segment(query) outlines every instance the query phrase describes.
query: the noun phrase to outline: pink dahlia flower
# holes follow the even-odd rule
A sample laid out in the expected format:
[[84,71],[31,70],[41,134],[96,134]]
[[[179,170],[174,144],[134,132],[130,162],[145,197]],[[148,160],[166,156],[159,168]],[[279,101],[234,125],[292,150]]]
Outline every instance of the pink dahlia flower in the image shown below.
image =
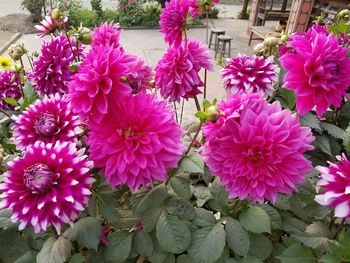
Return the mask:
[[322,189],[321,193],[315,197],[315,201],[324,206],[330,207],[335,209],[334,214],[335,217],[348,218],[350,217],[350,199],[349,195],[350,191],[350,163],[344,153],[342,156],[337,156],[339,163],[330,163],[330,167],[323,167],[319,166],[315,168],[320,172],[320,178],[317,184],[318,191]]
[[13,110],[14,106],[4,101],[5,98],[12,98],[16,100],[20,99],[21,95],[21,91],[20,87],[21,83],[18,74],[14,73],[10,71],[0,71],[0,109],[5,110]]
[[183,33],[185,29],[187,16],[189,11],[189,5],[188,0],[173,0],[165,3],[165,7],[162,12],[160,16],[160,24],[162,28],[160,32],[165,35],[165,42],[169,43],[169,45],[173,45],[177,46],[181,44],[183,36]]
[[55,94],[56,95],[45,96],[42,100],[38,100],[24,111],[21,115],[13,117],[14,122],[13,131],[13,138],[17,145],[17,149],[24,150],[29,146],[30,147],[37,141],[42,141],[45,143],[50,143],[55,144],[56,141],[61,141],[75,142],[78,134],[83,130],[80,129],[81,123],[79,117],[71,108],[71,104],[65,98]]
[[271,95],[273,91],[273,84],[278,80],[277,67],[273,62],[273,57],[266,58],[255,56],[239,55],[238,57],[229,59],[227,61],[228,63],[220,72],[223,79],[224,83],[226,89],[229,94],[236,94],[241,91],[248,93],[257,93],[262,96],[267,95]]
[[0,198],[4,198],[0,203],[0,209],[7,208],[12,208],[13,213],[11,219],[14,222],[20,222],[19,231],[31,224],[34,232],[46,231],[47,227],[53,225],[59,234],[63,224],[73,222],[77,217],[80,212],[84,210],[87,205],[90,195],[90,187],[94,180],[88,171],[93,168],[93,163],[87,160],[84,154],[84,149],[77,151],[76,145],[72,143],[58,141],[54,144],[41,142],[36,142],[33,147],[29,148],[24,157],[18,158],[9,163],[10,171],[5,174],[5,182],[0,185],[1,193]]
[[190,5],[189,13],[191,14],[191,18],[193,19],[205,14],[206,13],[206,9],[209,9],[213,7],[221,1],[219,0],[189,0],[189,7]]
[[45,18],[39,23],[42,25],[36,25],[34,26],[40,33],[36,36],[42,38],[45,36],[55,32],[57,28],[58,29],[67,27],[68,23],[68,17],[58,18],[60,19],[54,19],[53,17],[49,16],[45,16]]
[[[242,200],[248,197],[253,201],[263,203],[265,198],[274,203],[278,193],[291,194],[292,190],[297,190],[295,184],[303,182],[303,176],[312,170],[312,163],[303,156],[304,151],[314,149],[311,144],[314,140],[310,128],[301,127],[298,117],[287,110],[282,110],[279,102],[270,104],[262,98],[256,99],[254,94],[243,94],[241,100],[248,102],[243,104],[243,108],[234,116],[232,112],[231,117],[209,137],[202,153],[205,161],[209,168],[215,176],[219,176],[221,182],[225,187],[231,198],[238,198]],[[228,100],[234,99],[234,95]]]
[[303,115],[310,111],[315,106],[318,116],[322,116],[330,105],[337,107],[341,107],[342,98],[346,95],[346,91],[350,84],[350,59],[346,57],[348,50],[339,45],[338,38],[330,34],[321,33],[312,28],[306,36],[296,35],[288,42],[295,52],[285,54],[279,59],[283,68],[288,71],[284,78],[284,87],[290,90],[294,90],[296,95],[296,106],[299,113]]
[[158,63],[155,69],[156,73],[155,80],[156,88],[159,89],[161,94],[164,99],[168,98],[172,101],[180,101],[181,98],[189,99],[201,93],[199,87],[205,86],[199,75],[199,71],[203,68],[209,70],[213,69],[210,60],[211,60],[208,49],[199,42],[194,40],[189,40],[187,44],[184,41],[181,46],[174,46],[170,47]]
[[184,150],[181,140],[183,133],[182,128],[174,121],[174,112],[168,105],[166,101],[156,99],[154,95],[142,93],[123,97],[114,106],[112,111],[97,125],[90,125],[90,131],[86,141],[89,146],[90,158],[95,161],[95,166],[102,168],[102,173],[107,179],[114,189],[117,185],[127,184],[131,189],[136,190],[142,185],[145,187],[149,182],[152,186],[154,181],[159,181],[164,182],[167,178],[167,169],[176,167],[179,158]]
[[78,68],[78,73],[74,75],[73,79],[69,84],[69,98],[72,102],[73,108],[83,117],[93,117],[89,119],[99,122],[103,117],[114,105],[110,106],[109,105],[116,102],[120,96],[131,94],[131,88],[120,79],[129,73],[130,64],[134,61],[132,56],[128,55],[120,49],[116,49],[108,46],[98,46],[91,49],[82,63]]
[[133,95],[134,94],[141,92],[145,93],[149,88],[150,90],[150,83],[151,79],[153,76],[152,68],[145,64],[144,60],[138,57],[134,57],[134,62],[130,64],[130,66],[129,73],[125,76],[126,78],[126,83],[131,87]]
[[91,45],[94,47],[101,45],[105,46],[106,45],[111,46],[116,48],[120,46],[119,39],[120,41],[121,30],[118,25],[111,23],[102,23],[100,26],[95,28],[93,32],[93,40]]
[[72,53],[71,47],[66,37],[60,34],[59,36],[51,38],[50,42],[45,42],[41,48],[41,54],[38,60],[34,62],[34,69],[31,75],[31,79],[33,80],[36,91],[42,96],[47,95],[58,93],[63,94],[67,92],[67,83],[71,80],[73,73],[69,68],[70,63],[75,59]]

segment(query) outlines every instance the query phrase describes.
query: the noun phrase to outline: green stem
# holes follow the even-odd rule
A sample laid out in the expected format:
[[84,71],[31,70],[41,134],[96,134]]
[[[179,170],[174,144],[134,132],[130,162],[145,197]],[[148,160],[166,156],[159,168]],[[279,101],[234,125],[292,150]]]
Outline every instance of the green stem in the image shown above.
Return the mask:
[[184,104],[185,100],[183,97],[181,109],[180,120],[180,124],[182,124],[183,115],[184,109]]
[[197,111],[201,111],[201,109],[197,96],[194,97],[194,98],[196,106]]
[[191,142],[190,145],[189,145],[187,150],[185,154],[186,156],[190,151],[199,134],[201,130],[203,124],[202,120],[199,125],[198,129]]

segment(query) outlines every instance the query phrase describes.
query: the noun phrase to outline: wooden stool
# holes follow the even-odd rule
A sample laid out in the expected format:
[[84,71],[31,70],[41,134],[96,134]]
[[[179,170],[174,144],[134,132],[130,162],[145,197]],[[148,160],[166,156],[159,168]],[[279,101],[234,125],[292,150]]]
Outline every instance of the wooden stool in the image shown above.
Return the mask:
[[[223,59],[227,53],[228,57],[231,57],[231,42],[233,39],[234,38],[228,35],[221,35],[219,36],[218,36],[216,49],[215,50],[215,58],[217,58],[217,54],[219,53],[220,43],[221,45],[221,52],[220,52]],[[226,45],[228,42],[228,50],[226,53]]]
[[211,29],[209,43],[209,48],[211,47],[213,39],[214,34],[215,35],[214,44],[214,50],[216,50],[217,41],[217,37],[220,35],[225,35],[225,30],[219,29]]

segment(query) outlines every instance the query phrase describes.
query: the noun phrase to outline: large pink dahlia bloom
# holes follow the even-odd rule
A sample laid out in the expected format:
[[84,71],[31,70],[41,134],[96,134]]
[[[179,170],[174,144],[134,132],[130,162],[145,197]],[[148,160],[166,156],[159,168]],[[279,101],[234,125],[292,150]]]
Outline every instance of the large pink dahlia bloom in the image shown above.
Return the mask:
[[[282,110],[279,101],[269,105],[265,99],[248,98],[256,94],[243,95],[241,100],[246,102],[236,117],[232,112],[230,118],[210,136],[203,150],[204,159],[209,168],[215,176],[219,176],[222,183],[228,192],[231,198],[237,197],[242,200],[248,197],[255,202],[262,202],[267,199],[274,203],[278,193],[290,194],[296,188],[295,184],[303,182],[303,176],[312,170],[312,163],[303,156],[304,151],[313,149],[312,143],[313,137],[310,128],[301,127],[298,117],[287,110]],[[236,98],[232,96],[229,100]]]
[[255,56],[239,55],[238,57],[229,59],[227,61],[228,63],[220,72],[223,79],[224,83],[226,89],[229,94],[235,94],[241,91],[248,93],[257,93],[261,95],[271,95],[273,91],[273,84],[277,81],[278,77],[277,71],[277,66],[273,62],[273,57],[266,58]]
[[335,217],[350,218],[350,195],[349,197],[350,189],[350,163],[346,156],[342,155],[343,156],[337,156],[339,163],[330,163],[330,167],[323,167],[319,166],[315,168],[321,173],[320,178],[317,184],[317,188],[318,190],[322,189],[321,193],[315,197],[315,201],[324,206],[327,206],[335,209],[334,214]]
[[160,32],[165,35],[165,42],[169,43],[169,45],[173,45],[177,46],[181,44],[183,37],[183,33],[185,29],[187,16],[189,11],[189,5],[188,0],[173,0],[165,3],[165,7],[162,12],[160,16],[160,22],[161,28]]
[[107,179],[114,189],[117,185],[127,184],[131,189],[136,190],[142,185],[145,187],[149,182],[152,186],[154,181],[165,181],[167,177],[167,169],[176,167],[179,158],[184,150],[181,140],[183,133],[182,128],[174,121],[174,112],[168,105],[166,101],[156,99],[154,95],[142,93],[121,98],[114,106],[113,110],[109,112],[99,125],[91,125],[89,134],[87,139],[87,143],[90,147],[90,158],[95,161],[95,166],[102,168],[102,173]]
[[131,93],[131,88],[120,79],[129,73],[130,63],[134,61],[132,56],[128,55],[120,49],[107,46],[98,46],[91,49],[82,63],[78,68],[78,73],[74,75],[73,79],[69,84],[69,98],[72,102],[73,108],[83,117],[91,117],[90,120],[99,122],[103,117],[114,105],[109,104],[116,102],[120,96],[126,95]]
[[84,210],[87,205],[90,195],[90,187],[94,180],[88,171],[93,168],[93,163],[87,160],[84,154],[84,149],[77,151],[76,145],[72,143],[58,141],[54,144],[41,142],[36,142],[33,147],[29,148],[24,157],[18,158],[9,164],[11,170],[5,174],[6,180],[0,186],[2,193],[0,197],[4,199],[0,202],[0,209],[7,208],[12,208],[13,213],[11,219],[14,222],[20,222],[19,229],[21,230],[31,224],[34,232],[46,231],[48,225],[53,225],[59,234],[62,224],[73,222],[77,217],[80,212]]
[[160,90],[162,97],[166,99],[168,98],[172,101],[180,101],[181,98],[189,99],[202,92],[198,89],[203,86],[205,86],[199,75],[199,71],[203,68],[208,70],[212,70],[211,58],[208,49],[198,41],[194,40],[189,40],[187,44],[183,41],[181,45],[177,47],[173,46],[169,48],[162,58],[159,60],[155,69],[156,73],[155,80],[156,88]]
[[74,60],[74,58],[71,47],[66,37],[62,35],[53,38],[48,42],[44,43],[41,48],[41,54],[37,61],[34,62],[34,69],[31,75],[31,78],[34,83],[35,90],[42,96],[58,93],[63,94],[67,92],[67,83],[71,80],[73,73],[69,68],[70,63]]
[[189,13],[191,14],[191,18],[193,19],[205,14],[206,12],[206,10],[208,10],[213,7],[221,1],[219,0],[189,0],[189,7],[190,5]]
[[18,100],[21,96],[21,91],[20,87],[21,83],[20,84],[20,79],[17,73],[14,73],[10,71],[0,71],[0,109],[5,110],[13,110],[14,106],[4,101],[5,98],[14,98],[12,99]]
[[95,28],[93,32],[93,37],[92,44],[91,44],[93,47],[101,45],[105,46],[105,45],[117,48],[117,47],[121,46],[120,45],[119,41],[121,33],[121,30],[118,25],[111,23],[102,23],[100,26]]
[[47,143],[51,143],[55,144],[56,141],[61,141],[75,142],[78,134],[82,131],[80,128],[81,122],[78,115],[71,109],[71,104],[67,101],[65,97],[61,97],[57,94],[53,95],[45,96],[42,100],[38,100],[24,111],[21,115],[13,117],[14,122],[13,131],[13,138],[17,145],[18,149],[25,150],[28,146],[32,146],[35,142],[40,141]]
[[342,99],[346,91],[350,84],[350,58],[346,57],[348,49],[341,46],[338,42],[338,38],[331,34],[328,35],[323,32],[319,32],[313,28],[305,35],[294,35],[288,43],[294,52],[284,54],[280,59],[282,67],[288,71],[284,78],[284,87],[290,90],[294,90],[296,94],[296,106],[299,113],[303,115],[310,111],[315,105],[318,116],[322,116],[330,105],[337,107],[341,106]]

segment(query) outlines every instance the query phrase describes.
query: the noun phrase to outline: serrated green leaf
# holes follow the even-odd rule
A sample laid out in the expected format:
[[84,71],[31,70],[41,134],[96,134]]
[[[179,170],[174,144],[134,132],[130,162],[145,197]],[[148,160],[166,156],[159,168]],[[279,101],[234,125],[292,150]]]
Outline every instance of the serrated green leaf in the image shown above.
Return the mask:
[[12,263],[14,262],[30,250],[30,249],[27,242],[23,237],[24,236],[19,235],[18,231],[14,230],[4,230],[0,231],[0,262],[5,263]]
[[310,128],[314,129],[319,132],[323,132],[322,131],[320,124],[320,120],[315,115],[311,113],[307,113],[307,114],[301,117],[300,119],[302,126],[306,127],[310,127]]
[[74,224],[73,226],[69,228],[64,232],[62,236],[72,241],[76,240],[81,244],[90,249],[90,248],[93,249],[97,250],[97,249],[99,242],[99,236],[100,238],[102,228],[101,223],[97,218],[91,217],[87,217],[81,219],[75,223]]
[[163,204],[168,195],[167,194],[167,189],[165,185],[161,184],[154,188],[149,191],[140,202],[135,210],[135,214],[141,215],[145,212],[151,209],[158,208]]
[[314,261],[315,260],[311,249],[305,247],[299,244],[295,244],[291,246],[286,250],[279,256],[277,258],[281,260],[282,263],[313,263]]
[[41,250],[37,256],[37,263],[63,263],[70,257],[72,248],[70,241],[60,236],[57,240],[55,237],[50,237],[44,244]]
[[176,263],[198,263],[198,261],[196,261],[189,255],[187,254],[183,254],[181,255],[177,258]]
[[0,228],[5,229],[9,229],[17,226],[19,224],[13,223],[12,223],[10,219],[12,214],[12,209],[2,209],[4,210],[0,210]]
[[222,186],[220,182],[219,177],[216,177],[210,187],[210,191],[212,198],[210,201],[210,207],[217,211],[219,211],[225,215],[229,213],[227,208],[228,200],[228,194],[224,187]]
[[198,207],[202,207],[205,203],[211,199],[212,199],[212,196],[210,191],[207,187],[199,185],[194,187],[194,196],[195,196],[197,200],[196,201]]
[[225,246],[225,241],[226,235],[223,226],[220,224],[216,224],[216,225],[199,229],[194,232],[191,246],[188,250],[188,253],[196,260],[202,263],[212,263],[216,261],[222,254],[224,250]]
[[239,219],[242,226],[247,230],[253,233],[265,233],[263,232],[271,233],[271,229],[270,220],[268,214],[261,208],[256,206],[252,206],[246,211],[240,214]]
[[225,227],[226,235],[226,241],[228,245],[233,251],[235,253],[239,255],[244,257],[247,256],[248,250],[249,252],[250,242],[248,233],[244,230],[240,223],[236,220],[231,218],[229,218],[226,223]]
[[258,258],[254,256],[249,256],[245,258],[244,258],[240,261],[238,262],[241,263],[263,263],[263,261]]
[[175,263],[175,258],[174,254],[169,254],[171,253],[167,254],[167,256],[164,262],[165,263],[165,262],[168,263]]
[[121,263],[125,261],[128,257],[130,253],[131,249],[132,241],[132,233],[130,233],[126,231],[123,231],[119,232],[114,232],[112,233],[108,236],[109,244],[104,253],[106,263]]
[[38,98],[38,96],[34,89],[32,84],[28,81],[27,81],[24,86],[23,90],[24,96],[25,97],[20,100],[22,101],[21,104],[20,108],[22,111],[24,110],[30,105],[35,102]]
[[263,260],[267,259],[271,254],[273,249],[273,246],[269,238],[266,237],[262,234],[250,234],[250,246],[248,254],[254,256],[255,256],[260,259]]
[[87,260],[86,259],[82,254],[78,253],[76,254],[75,254],[70,258],[69,263],[83,263]]
[[282,221],[283,230],[289,233],[297,233],[304,232],[307,226],[308,225],[304,222],[296,218],[292,217],[291,216],[291,215],[287,213],[286,216],[283,216]]
[[332,156],[331,146],[330,143],[330,139],[325,135],[316,135],[316,137],[315,146],[320,149],[320,151],[327,154]]
[[[23,255],[15,261],[13,262],[16,263],[31,263],[36,262],[36,253],[33,252],[35,251],[29,251]],[[1,259],[1,255],[0,257]]]
[[156,209],[151,209],[144,213],[143,212],[142,218],[143,226],[143,230],[148,233],[149,232],[151,232],[156,226],[159,220],[160,215],[162,210],[161,208],[154,208]]
[[177,175],[170,179],[170,184],[175,193],[180,197],[187,200],[191,198],[192,194],[190,188],[190,181],[189,179],[182,176],[177,176]]
[[346,134],[344,130],[333,124],[322,122],[320,124],[323,129],[327,131],[330,135],[337,139],[341,139],[343,140],[345,138]]
[[191,222],[195,225],[201,227],[213,226],[216,222],[215,215],[214,217],[213,213],[205,209],[201,208],[195,208],[196,216],[194,220]]
[[181,220],[192,220],[195,218],[196,214],[194,209],[192,205],[189,201],[182,200],[180,199],[172,198],[168,200],[167,200],[165,204],[165,207],[169,214],[174,215],[180,219]]
[[168,254],[167,252],[162,249],[156,239],[154,239],[154,248],[153,253],[151,257],[149,257],[149,261],[152,263],[165,263],[166,258]]
[[281,217],[277,210],[271,206],[267,204],[262,204],[258,206],[265,210],[265,212],[269,215],[271,224],[271,228],[274,229],[282,229],[282,222]]
[[153,254],[153,242],[151,237],[150,234],[147,233],[141,230],[142,231],[137,231],[133,238],[133,246],[137,254],[142,256],[149,257]]
[[278,194],[277,199],[275,206],[276,207],[283,210],[288,211],[286,210],[291,210],[290,197],[286,196],[287,195]]
[[159,219],[158,223],[156,227],[156,233],[157,239],[161,248],[166,251],[171,253],[178,254],[183,252],[190,246],[191,240],[191,232],[188,226],[185,222],[180,220],[176,217],[171,215],[167,215],[166,213],[162,213]]
[[204,162],[202,158],[198,153],[194,152],[190,152],[188,155],[181,160],[179,168],[179,172],[199,173],[203,174],[204,172]]

